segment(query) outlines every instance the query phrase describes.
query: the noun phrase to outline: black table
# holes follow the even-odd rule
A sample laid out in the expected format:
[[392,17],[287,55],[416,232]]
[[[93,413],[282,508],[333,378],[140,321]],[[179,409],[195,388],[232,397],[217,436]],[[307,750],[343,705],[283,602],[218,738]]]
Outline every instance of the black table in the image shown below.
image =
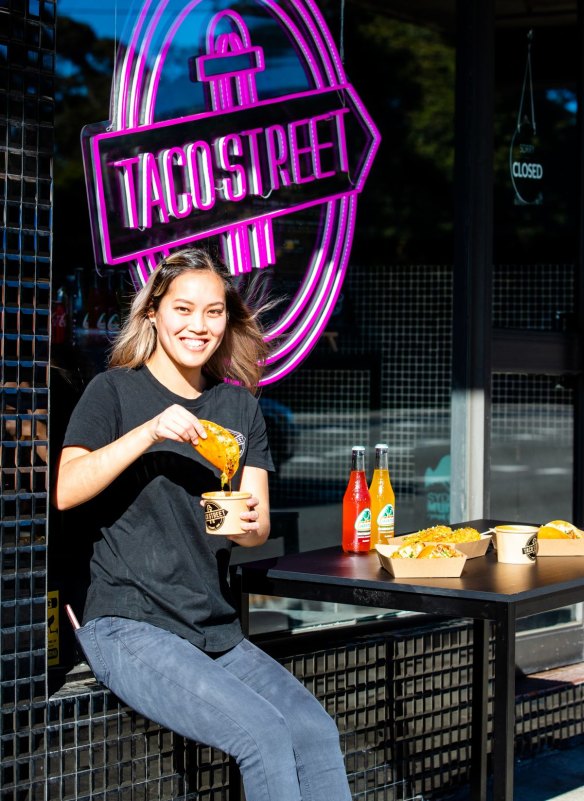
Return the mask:
[[[584,558],[543,557],[531,565],[513,565],[498,563],[492,547],[485,557],[468,559],[460,579],[394,579],[382,568],[375,553],[348,555],[335,547],[246,563],[235,568],[233,577],[241,594],[243,623],[248,626],[249,594],[257,594],[360,605],[432,614],[457,619],[464,618],[473,619],[473,658],[471,798],[475,801],[487,801],[487,749],[489,641],[492,623],[495,631],[495,666],[493,712],[493,801],[513,801],[515,710],[515,636],[517,619],[575,603],[584,600]],[[485,531],[502,521],[476,520],[456,525],[467,525]]]

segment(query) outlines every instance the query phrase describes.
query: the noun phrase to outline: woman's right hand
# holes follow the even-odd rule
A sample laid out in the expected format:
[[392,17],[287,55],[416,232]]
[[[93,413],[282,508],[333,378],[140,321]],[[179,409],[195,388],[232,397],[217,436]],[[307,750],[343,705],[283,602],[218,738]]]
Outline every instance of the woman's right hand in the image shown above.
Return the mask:
[[64,448],[58,461],[52,495],[52,501],[59,510],[71,508],[87,501],[96,496],[106,488],[128,467],[148,450],[153,444],[167,439],[197,444],[200,438],[206,438],[206,433],[200,421],[183,407],[177,404],[169,407],[154,418],[142,424],[110,443],[94,451],[81,447],[70,446]]
[[198,443],[200,438],[205,439],[207,435],[205,430],[199,419],[178,403],[167,408],[159,415],[150,421],[152,442],[159,442],[165,439],[170,439],[176,441],[190,442],[195,447]]

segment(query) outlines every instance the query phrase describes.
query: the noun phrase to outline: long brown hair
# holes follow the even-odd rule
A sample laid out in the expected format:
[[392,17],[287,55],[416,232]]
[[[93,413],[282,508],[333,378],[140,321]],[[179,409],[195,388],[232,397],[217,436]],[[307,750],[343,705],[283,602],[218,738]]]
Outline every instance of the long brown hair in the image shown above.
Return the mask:
[[221,278],[225,291],[228,322],[221,345],[204,366],[203,373],[216,381],[234,380],[254,392],[264,371],[264,363],[268,350],[258,318],[262,309],[255,310],[246,304],[237,290],[227,267],[204,250],[196,248],[186,248],[173,253],[162,261],[150,277],[146,285],[138,291],[132,302],[129,314],[116,339],[109,358],[109,367],[139,368],[146,363],[156,348],[157,336],[147,314],[152,310],[156,311],[173,280],[187,271],[210,271]]

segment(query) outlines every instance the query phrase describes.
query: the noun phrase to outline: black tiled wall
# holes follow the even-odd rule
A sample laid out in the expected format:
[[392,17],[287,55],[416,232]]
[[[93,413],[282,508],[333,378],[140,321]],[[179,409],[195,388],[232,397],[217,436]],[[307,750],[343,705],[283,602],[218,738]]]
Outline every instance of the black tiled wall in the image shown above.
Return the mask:
[[50,313],[51,218],[55,28],[55,0],[6,0],[0,4],[0,105],[2,244],[2,339],[0,547],[1,561],[1,763],[0,792],[2,798],[24,798],[45,773],[43,749],[46,714],[46,528],[47,499],[48,383]]

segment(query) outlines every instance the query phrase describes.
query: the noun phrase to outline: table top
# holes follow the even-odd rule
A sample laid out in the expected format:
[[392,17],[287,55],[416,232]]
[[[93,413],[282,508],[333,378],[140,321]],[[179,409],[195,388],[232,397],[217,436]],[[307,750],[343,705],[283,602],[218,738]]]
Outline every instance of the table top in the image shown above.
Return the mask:
[[[462,575],[458,578],[395,578],[382,568],[376,553],[346,554],[338,546],[252,562],[237,566],[243,592],[271,594],[351,603],[440,614],[462,614],[469,617],[496,617],[493,607],[512,606],[517,616],[523,616],[584,600],[584,557],[540,557],[531,565],[517,565],[498,563],[492,546],[484,557],[467,559]],[[477,520],[457,525],[471,526],[485,532],[500,521]]]

